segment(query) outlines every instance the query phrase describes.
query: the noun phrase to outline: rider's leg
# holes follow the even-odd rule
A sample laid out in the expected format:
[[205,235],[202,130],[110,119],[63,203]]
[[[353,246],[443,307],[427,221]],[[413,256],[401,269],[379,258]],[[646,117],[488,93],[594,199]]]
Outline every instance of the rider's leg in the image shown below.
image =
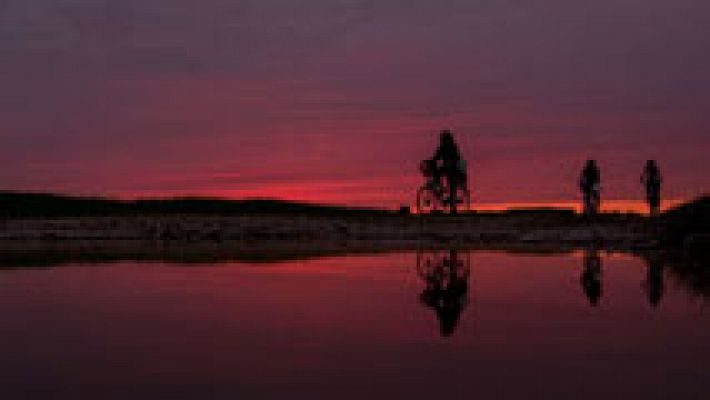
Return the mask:
[[588,190],[584,192],[584,215],[592,215],[597,213],[599,209],[599,194],[593,190]]
[[651,187],[648,191],[648,200],[650,208],[650,216],[657,216],[660,212],[660,188],[655,187]]
[[439,196],[441,191],[442,185],[442,178],[441,173],[439,170],[435,169],[432,176],[432,186],[431,188],[436,195]]
[[449,199],[451,211],[452,214],[456,214],[458,205],[457,200],[457,195],[456,197],[457,192],[456,185],[455,183],[450,183],[449,186]]
[[660,197],[654,194],[649,196],[648,203],[649,201],[650,215],[653,216],[657,216],[660,212]]

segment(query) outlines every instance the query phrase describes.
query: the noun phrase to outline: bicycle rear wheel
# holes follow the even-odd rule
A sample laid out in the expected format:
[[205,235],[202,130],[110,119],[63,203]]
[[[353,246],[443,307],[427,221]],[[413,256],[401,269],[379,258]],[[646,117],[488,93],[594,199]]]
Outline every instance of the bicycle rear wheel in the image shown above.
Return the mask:
[[431,189],[424,187],[419,189],[417,196],[417,212],[421,214],[432,213],[430,212],[438,211],[440,208],[439,200],[435,193]]

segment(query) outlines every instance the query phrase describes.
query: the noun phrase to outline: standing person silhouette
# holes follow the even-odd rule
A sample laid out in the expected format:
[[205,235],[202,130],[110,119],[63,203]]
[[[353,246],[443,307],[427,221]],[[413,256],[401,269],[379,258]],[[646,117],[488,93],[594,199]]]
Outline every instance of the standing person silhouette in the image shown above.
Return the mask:
[[580,176],[579,183],[579,187],[583,194],[584,200],[584,213],[587,215],[592,215],[599,212],[600,200],[600,172],[595,160],[590,159],[587,162]]
[[662,176],[655,160],[648,160],[641,176],[641,183],[644,185],[646,193],[646,199],[649,205],[650,213],[651,216],[657,216],[660,212]]
[[439,144],[431,160],[435,166],[434,171],[434,181],[441,182],[442,176],[446,178],[449,193],[444,193],[446,196],[444,203],[450,206],[452,213],[456,213],[457,204],[456,203],[456,192],[458,188],[465,188],[467,179],[466,169],[460,154],[459,148],[454,139],[450,130],[441,130]]

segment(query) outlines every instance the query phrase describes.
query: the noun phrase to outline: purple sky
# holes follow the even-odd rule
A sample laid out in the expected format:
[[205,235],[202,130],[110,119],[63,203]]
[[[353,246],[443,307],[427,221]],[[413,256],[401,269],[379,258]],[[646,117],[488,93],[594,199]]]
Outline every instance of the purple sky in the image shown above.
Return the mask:
[[630,199],[639,197],[638,175],[646,158],[657,158],[666,178],[666,197],[687,198],[709,191],[710,174],[710,2],[685,0],[365,1],[103,0],[5,0],[0,3],[0,156],[5,167],[0,172],[0,189],[128,196],[179,195],[269,196],[388,207],[410,200],[420,180],[415,165],[433,151],[440,128],[451,127],[470,161],[475,200],[486,202],[562,201],[576,199],[576,177],[586,157],[600,160],[606,198]]

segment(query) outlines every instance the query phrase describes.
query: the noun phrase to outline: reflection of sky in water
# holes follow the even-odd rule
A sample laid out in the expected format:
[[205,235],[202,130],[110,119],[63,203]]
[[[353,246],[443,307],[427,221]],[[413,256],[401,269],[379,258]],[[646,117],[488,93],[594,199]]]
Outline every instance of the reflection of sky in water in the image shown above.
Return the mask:
[[[436,309],[421,299],[429,284],[417,273],[417,254],[342,257],[272,264],[211,264],[178,267],[159,263],[148,264],[70,265],[41,270],[8,270],[0,273],[0,353],[4,355],[0,373],[4,396],[14,397],[169,398],[327,398],[468,396],[490,398],[605,398],[698,398],[708,388],[707,373],[709,321],[699,299],[690,295],[665,271],[658,305],[651,306],[649,285],[658,287],[659,274],[642,259],[603,253],[542,256],[444,252],[420,254],[419,260],[440,260],[439,289],[451,283],[446,271],[453,256],[469,268],[464,290],[453,291],[463,299],[454,329],[444,338]],[[594,269],[592,283],[601,285],[597,306],[590,306],[588,269]]]

